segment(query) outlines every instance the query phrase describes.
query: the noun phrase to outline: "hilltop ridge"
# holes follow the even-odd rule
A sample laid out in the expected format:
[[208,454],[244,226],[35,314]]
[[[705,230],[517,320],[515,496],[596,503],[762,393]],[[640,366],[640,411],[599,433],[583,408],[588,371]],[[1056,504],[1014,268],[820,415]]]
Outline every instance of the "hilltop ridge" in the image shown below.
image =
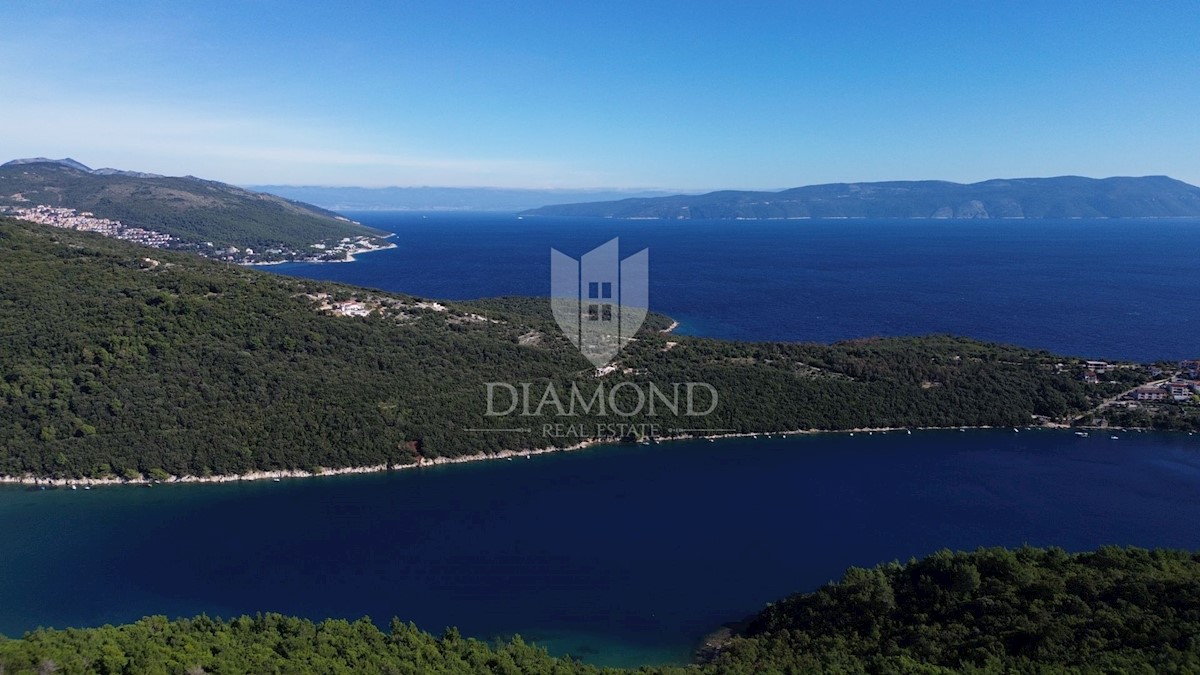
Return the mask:
[[774,192],[725,190],[703,194],[555,205],[525,211],[524,215],[668,219],[792,219],[815,218],[911,218],[936,219],[1032,218],[1037,219],[1171,217],[1200,217],[1200,188],[1165,176],[1094,178],[1065,176],[1049,178],[996,179],[970,184],[941,181],[900,181],[812,185]]
[[[169,248],[194,251],[213,257],[224,255],[239,262],[262,262],[310,257],[345,239],[382,237],[385,233],[360,225],[333,212],[312,205],[193,176],[175,177],[112,168],[92,169],[72,158],[50,159],[40,157],[13,160],[0,165],[0,211],[27,217],[31,208],[70,209],[55,213],[62,217],[89,216],[121,223],[122,227],[137,228],[169,237]],[[258,250],[252,257],[246,256],[245,249]]]

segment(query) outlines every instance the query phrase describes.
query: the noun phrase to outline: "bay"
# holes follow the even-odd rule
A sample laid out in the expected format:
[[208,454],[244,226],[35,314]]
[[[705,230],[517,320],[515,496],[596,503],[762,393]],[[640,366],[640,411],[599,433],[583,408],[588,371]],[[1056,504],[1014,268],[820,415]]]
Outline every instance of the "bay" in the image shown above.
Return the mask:
[[705,632],[758,610],[767,602],[838,578],[846,567],[985,545],[1058,545],[1077,551],[1107,544],[1200,548],[1200,436],[1129,433],[1078,438],[1068,432],[1007,430],[821,435],[607,447],[521,459],[380,474],[250,483],[44,490],[0,488],[0,529],[7,534],[0,555],[0,631],[11,636],[36,626],[79,626],[130,621],[148,613],[222,615],[274,611],[314,618],[370,616],[381,623],[397,615],[435,633],[451,625],[482,639],[519,633],[553,650],[605,665],[682,662]]

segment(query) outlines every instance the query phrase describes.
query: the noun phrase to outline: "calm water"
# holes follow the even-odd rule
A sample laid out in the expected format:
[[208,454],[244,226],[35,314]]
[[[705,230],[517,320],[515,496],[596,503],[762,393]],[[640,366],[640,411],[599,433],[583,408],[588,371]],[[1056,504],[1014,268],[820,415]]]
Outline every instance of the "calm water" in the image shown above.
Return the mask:
[[[845,567],[927,554],[942,547],[1037,544],[1085,550],[1106,543],[1200,548],[1200,437],[1140,433],[1082,439],[1063,432],[982,431],[764,439],[626,447],[393,474],[251,484],[35,491],[0,487],[0,632],[12,635],[39,625],[95,625],[159,613],[175,616],[276,611],[310,617],[402,617],[436,633],[449,624],[479,638],[520,633],[558,652],[609,665],[684,661],[701,635],[792,591],[809,590],[840,575]],[[270,269],[441,298],[548,294],[548,248],[578,255],[618,235],[625,254],[651,248],[651,307],[677,317],[687,332],[740,339],[829,340],[861,336],[947,332],[1092,356],[1146,360],[1195,356],[1200,300],[1190,254],[1200,243],[1200,222],[687,222],[517,219],[513,216],[356,214],[362,221],[397,232],[398,249],[364,256],[354,265],[284,265]]]
[[736,619],[791,591],[808,590],[839,576],[845,567],[926,554],[942,547],[1036,544],[1083,549],[1111,543],[1200,548],[1200,436],[1135,434],[1081,439],[1063,431],[991,432],[981,431],[736,440],[611,447],[582,452],[392,474],[233,485],[194,485],[42,491],[0,489],[0,570],[0,632],[14,634],[36,625],[90,625],[131,620],[147,613],[223,615],[268,610],[313,617],[399,616],[435,632],[450,624],[481,638],[520,631],[553,649],[604,664],[683,661],[699,637],[723,622]]
[[549,296],[549,247],[577,256],[614,236],[621,237],[623,256],[650,247],[651,307],[681,320],[683,332],[735,339],[829,341],[874,335],[903,335],[945,332],[1099,358],[1120,358],[1144,361],[1200,356],[1200,282],[1191,252],[1200,249],[1200,220],[1009,221],[625,221],[600,219],[524,218],[508,215],[360,213],[350,215],[370,225],[396,232],[397,249],[363,256],[353,265],[279,265],[274,271],[343,281],[437,298],[462,299],[509,294]]

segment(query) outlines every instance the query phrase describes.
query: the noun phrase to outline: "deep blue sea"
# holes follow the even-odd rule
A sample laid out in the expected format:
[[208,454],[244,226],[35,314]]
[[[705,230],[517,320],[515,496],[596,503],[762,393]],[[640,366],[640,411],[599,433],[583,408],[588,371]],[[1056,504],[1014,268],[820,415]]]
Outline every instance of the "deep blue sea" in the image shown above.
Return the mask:
[[576,257],[613,237],[619,237],[623,256],[650,249],[650,308],[676,317],[685,333],[746,340],[830,341],[868,336],[949,333],[1097,358],[1146,361],[1200,356],[1200,277],[1194,264],[1200,245],[1200,220],[931,221],[921,220],[668,221],[517,217],[509,214],[365,213],[346,214],[362,222],[395,233],[396,249],[364,255],[355,264],[290,264],[268,268],[278,272],[353,283],[435,298],[462,299],[500,295],[549,295],[549,248],[555,248]]
[[454,624],[467,634],[485,638],[517,632],[554,650],[605,664],[682,662],[705,633],[794,591],[810,590],[841,575],[846,567],[985,545],[1059,545],[1076,551],[1110,543],[1200,548],[1200,436],[1127,433],[1079,438],[1068,432],[1007,430],[809,436],[607,447],[521,459],[384,474],[251,483],[36,491],[0,487],[0,570],[0,632],[12,635],[37,625],[91,625],[132,620],[146,613],[229,615],[268,610],[313,617],[400,617],[435,632]]
[[[269,610],[310,617],[401,617],[435,633],[452,624],[481,639],[520,633],[553,651],[604,664],[684,662],[702,635],[791,592],[807,591],[841,575],[845,568],[982,545],[1058,545],[1075,551],[1107,544],[1200,548],[1200,436],[1130,433],[1079,438],[1068,432],[1009,430],[806,436],[608,447],[522,459],[382,474],[243,484],[100,488],[87,491],[0,488],[0,633],[12,635],[36,627],[127,622],[146,614],[226,616]],[[548,294],[550,247],[577,256],[617,235],[625,255],[650,248],[650,307],[677,317],[689,333],[748,339],[815,340],[946,332],[1096,357],[1146,360],[1199,355],[1200,285],[1192,271],[1200,221],[959,222],[887,221],[681,222],[535,219],[496,215],[352,214],[364,222],[396,232],[397,249],[363,256],[354,264],[275,266],[272,271],[345,281],[436,298],[462,299],[502,294]]]

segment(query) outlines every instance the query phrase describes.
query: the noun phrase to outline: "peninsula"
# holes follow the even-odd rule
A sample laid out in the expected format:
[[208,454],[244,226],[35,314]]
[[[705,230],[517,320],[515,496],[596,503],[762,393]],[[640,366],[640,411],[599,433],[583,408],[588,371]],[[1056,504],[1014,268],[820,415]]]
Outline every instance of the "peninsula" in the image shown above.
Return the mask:
[[[573,447],[586,443],[797,431],[935,427],[1065,425],[1088,416],[1102,404],[1160,376],[1137,364],[1111,363],[1100,378],[1085,379],[1090,365],[1084,359],[948,336],[854,340],[835,344],[743,343],[663,333],[673,322],[663,315],[649,315],[636,340],[603,372],[591,366],[559,331],[545,298],[501,298],[464,303],[442,302],[328,282],[296,279],[77,231],[0,219],[0,330],[6,337],[0,360],[0,444],[9,450],[0,461],[0,474],[15,479],[165,480],[253,475],[294,475],[407,466]],[[529,413],[512,419],[489,415],[488,382],[527,389],[546,401],[546,391],[579,392],[589,402],[599,395],[612,402],[640,387],[671,393],[675,382],[703,382],[720,396],[701,417],[668,406],[621,416],[594,407],[562,414],[561,406],[531,401]]]
[[0,213],[58,227],[89,231],[150,246],[193,253],[210,258],[246,264],[294,261],[317,262],[353,260],[353,255],[395,246],[386,240],[388,234],[356,223],[338,214],[311,205],[192,176],[174,177],[113,169],[92,169],[72,159],[15,159],[0,166]]

